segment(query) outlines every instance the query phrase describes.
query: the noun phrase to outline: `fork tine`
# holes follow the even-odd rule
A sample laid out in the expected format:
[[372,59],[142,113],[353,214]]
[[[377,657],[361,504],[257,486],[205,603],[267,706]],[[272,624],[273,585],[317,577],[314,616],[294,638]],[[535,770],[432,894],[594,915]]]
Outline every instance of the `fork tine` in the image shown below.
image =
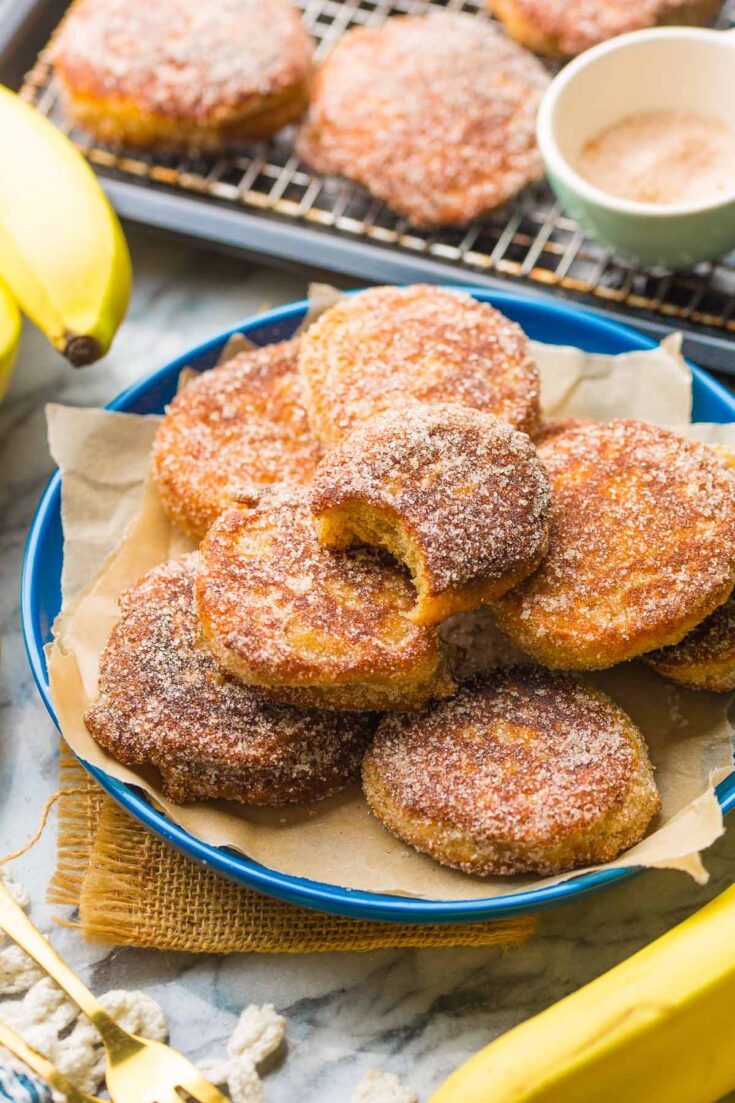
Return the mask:
[[[202,1075],[196,1075],[179,1087],[200,1103],[229,1103],[227,1097],[221,1092]],[[179,1103],[182,1101],[179,1096]]]
[[[184,1056],[163,1043],[142,1038],[123,1029],[102,1006],[34,926],[0,881],[0,930],[8,935],[39,964],[53,981],[62,989],[99,1031],[106,1053],[106,1084],[113,1103],[186,1103],[181,1093],[186,1092],[198,1103],[229,1103],[225,1096],[206,1080]],[[40,1056],[43,1067],[41,1073],[53,1086],[57,1085],[77,1103],[103,1103],[97,1099],[84,1095],[71,1086],[67,1087],[54,1067]],[[32,1067],[42,1068],[36,1058],[21,1040],[5,1027],[0,1039],[9,1049],[22,1048],[21,1058]]]

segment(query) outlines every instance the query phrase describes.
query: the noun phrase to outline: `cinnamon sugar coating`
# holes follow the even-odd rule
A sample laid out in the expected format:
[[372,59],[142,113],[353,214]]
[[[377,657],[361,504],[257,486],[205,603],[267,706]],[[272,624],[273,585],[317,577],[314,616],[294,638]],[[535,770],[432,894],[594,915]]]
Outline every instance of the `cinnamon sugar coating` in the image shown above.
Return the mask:
[[341,789],[355,777],[372,724],[367,716],[298,710],[270,703],[251,688],[221,674],[203,641],[194,605],[193,582],[198,557],[194,554],[155,568],[119,598],[122,613],[102,656],[98,699],[84,717],[94,739],[120,761],[129,766],[155,766],[161,773],[165,795],[177,803],[217,797],[262,806],[321,799]]
[[620,34],[660,25],[702,25],[714,19],[722,6],[722,0],[487,0],[490,11],[503,22],[509,34],[520,43],[537,53],[552,57],[571,57],[605,40]]
[[297,370],[298,341],[293,340],[242,353],[191,381],[172,401],[158,430],[153,449],[154,472],[164,506],[171,519],[200,540],[218,515],[233,504],[228,491],[242,484],[309,483],[319,458],[319,445],[311,434],[302,402],[302,386]]
[[[727,692],[735,689],[735,594],[726,601],[682,639],[679,643],[647,654],[643,658],[657,672],[670,680],[690,688],[721,692]],[[735,452],[726,446],[712,443],[711,448],[728,470],[735,471]]]
[[657,426],[631,419],[585,425],[553,437],[538,449],[553,488],[550,549],[538,571],[492,605],[499,626],[525,651],[548,666],[570,669],[604,668],[678,641],[729,597],[735,583],[735,479],[709,447]]
[[266,136],[300,116],[306,106],[312,70],[312,44],[289,0],[104,0],[77,0],[62,26],[52,49],[52,60],[61,83],[67,109],[76,123],[104,141],[160,150],[217,150],[253,138]]
[[382,414],[363,423],[325,456],[317,470],[311,493],[311,506],[319,522],[319,539],[328,546],[343,547],[360,542],[383,546],[409,567],[419,596],[410,617],[420,624],[437,623],[455,612],[472,609],[507,591],[539,565],[548,545],[550,490],[547,476],[529,438],[493,416],[468,407],[420,404]]
[[525,872],[551,874],[589,864],[611,861],[641,838],[660,804],[644,739],[629,717],[603,694],[571,676],[555,674],[537,667],[515,667],[494,673],[460,690],[456,697],[411,715],[383,718],[363,762],[363,787],[372,812],[398,837],[438,861],[476,875],[503,875]]
[[334,552],[318,543],[307,497],[294,491],[245,493],[246,504],[223,513],[209,531],[201,547],[202,567],[197,580],[197,605],[204,632],[221,667],[279,700],[330,708],[366,710],[413,707],[429,698],[448,695],[455,688],[444,669],[444,657],[436,629],[418,627],[406,617],[414,602],[410,580],[384,553],[366,547]]
[[466,293],[420,284],[407,287],[381,286],[346,297],[324,312],[302,337],[298,362],[305,378],[305,400],[312,429],[325,447],[331,447],[364,419],[415,401],[426,403],[456,403],[494,414],[521,431],[532,433],[539,421],[539,375],[522,329],[488,304],[479,302]]
[[358,182],[417,226],[460,224],[502,204],[544,173],[534,134],[537,106],[550,78],[540,64],[480,17],[453,13],[437,13],[429,15],[388,18],[381,26],[351,29],[340,39],[316,76],[308,115],[298,139],[297,152],[317,172],[341,174]]

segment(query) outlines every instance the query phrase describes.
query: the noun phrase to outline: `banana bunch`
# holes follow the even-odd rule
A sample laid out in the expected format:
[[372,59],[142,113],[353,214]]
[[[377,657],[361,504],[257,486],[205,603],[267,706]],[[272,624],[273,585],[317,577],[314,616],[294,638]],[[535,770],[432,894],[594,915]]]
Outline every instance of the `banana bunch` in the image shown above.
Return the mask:
[[454,1072],[432,1097],[429,1103],[714,1103],[735,1088],[735,885],[697,913],[634,956],[544,1012],[497,1039]]
[[52,344],[76,366],[87,365],[105,354],[128,306],[131,278],[130,259],[121,227],[89,166],[64,135],[52,123],[10,91],[0,85],[0,132],[5,153],[0,174],[0,280],[6,285],[0,289],[0,395],[10,374],[20,331],[18,306],[48,337]]

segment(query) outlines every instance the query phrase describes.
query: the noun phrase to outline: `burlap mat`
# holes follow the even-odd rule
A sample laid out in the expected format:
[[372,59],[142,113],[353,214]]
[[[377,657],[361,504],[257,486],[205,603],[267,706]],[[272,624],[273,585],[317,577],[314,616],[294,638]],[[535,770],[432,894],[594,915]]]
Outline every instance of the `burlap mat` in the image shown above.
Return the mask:
[[408,947],[490,946],[510,947],[528,938],[536,925],[533,917],[453,925],[407,925],[358,920],[327,915],[277,901],[233,884],[174,851],[121,810],[88,776],[63,745],[61,757],[62,791],[59,800],[58,865],[48,893],[52,902],[78,907],[79,920],[74,923],[89,941],[192,952],[307,952]]

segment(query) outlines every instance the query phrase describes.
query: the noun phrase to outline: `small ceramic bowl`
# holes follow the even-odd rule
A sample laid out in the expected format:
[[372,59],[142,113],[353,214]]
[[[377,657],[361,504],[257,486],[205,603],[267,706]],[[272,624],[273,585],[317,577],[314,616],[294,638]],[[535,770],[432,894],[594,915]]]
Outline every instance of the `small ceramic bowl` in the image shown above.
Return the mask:
[[688,111],[718,117],[729,125],[735,125],[735,32],[685,28],[662,28],[625,34],[593,48],[572,61],[553,81],[542,102],[538,119],[538,141],[552,188],[572,217],[598,240],[628,258],[645,265],[684,268],[701,261],[712,260],[735,248],[735,178],[731,194],[715,201],[689,205],[647,204],[614,197],[587,182],[572,168],[584,143],[611,125],[640,111]]

